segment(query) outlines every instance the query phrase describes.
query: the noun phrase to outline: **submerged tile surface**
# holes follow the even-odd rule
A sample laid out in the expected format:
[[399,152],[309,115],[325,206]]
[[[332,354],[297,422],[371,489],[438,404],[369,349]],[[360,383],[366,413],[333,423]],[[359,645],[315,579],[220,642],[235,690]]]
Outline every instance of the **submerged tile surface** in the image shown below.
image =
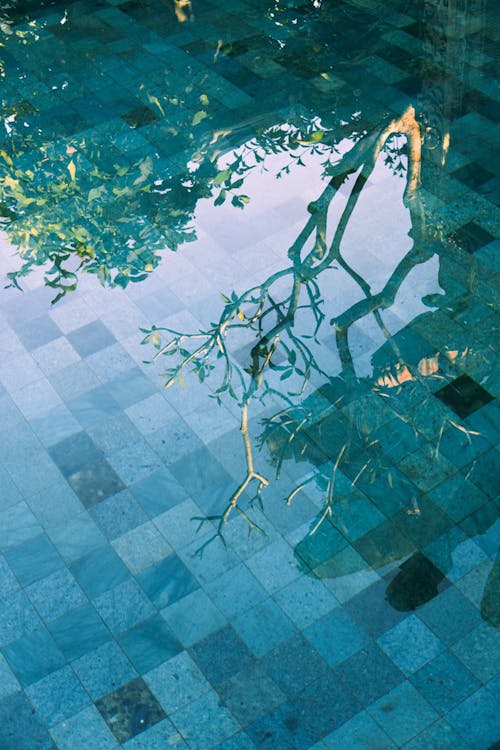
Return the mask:
[[[327,2],[171,2],[26,3],[1,9],[0,180],[0,744],[2,750],[343,750],[493,750],[498,742],[499,637],[497,328],[498,284],[498,98],[491,8],[483,4]],[[172,335],[180,337],[168,355],[150,362]],[[179,382],[169,383],[173,369],[187,359]],[[241,406],[249,382],[248,429]]]

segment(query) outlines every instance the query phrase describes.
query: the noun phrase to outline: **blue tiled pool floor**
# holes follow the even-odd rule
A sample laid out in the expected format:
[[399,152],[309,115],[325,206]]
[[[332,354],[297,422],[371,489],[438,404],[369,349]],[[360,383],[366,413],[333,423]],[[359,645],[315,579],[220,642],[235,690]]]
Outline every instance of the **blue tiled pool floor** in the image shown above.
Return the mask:
[[[314,376],[300,404],[314,416],[287,449],[286,427],[265,432],[266,421],[283,407],[277,395],[251,405],[250,428],[257,465],[270,482],[250,517],[266,532],[250,534],[243,516],[231,515],[220,544],[214,521],[199,525],[191,519],[219,514],[246,472],[237,405],[229,399],[218,408],[210,379],[164,389],[160,364],[146,364],[152,349],[141,345],[141,329],[155,324],[191,331],[207,326],[221,311],[220,295],[261,283],[287,262],[287,251],[309,217],[306,205],[324,189],[317,158],[288,189],[285,174],[271,196],[268,183],[249,183],[249,207],[213,206],[207,196],[197,196],[197,240],[170,254],[140,283],[105,290],[93,274],[79,274],[77,288],[52,305],[55,293],[36,264],[21,286],[0,291],[0,750],[216,750],[491,750],[500,737],[498,698],[500,647],[498,532],[498,370],[495,359],[495,249],[499,223],[493,146],[498,102],[485,9],[479,6],[465,24],[472,41],[464,69],[448,59],[434,58],[446,86],[461,92],[450,119],[451,143],[446,168],[422,175],[425,206],[434,219],[436,254],[412,269],[411,283],[388,304],[383,323],[395,334],[386,342],[367,313],[349,328],[355,381],[346,379],[331,325],[321,333],[317,352],[329,377]],[[193,148],[182,131],[164,135],[174,115],[153,98],[188,86],[183,121],[192,123],[207,97],[215,100],[211,138],[219,126],[232,128],[226,152],[250,140],[265,120],[281,123],[332,99],[340,119],[362,108],[361,132],[373,125],[382,109],[394,117],[406,109],[418,82],[434,75],[431,63],[421,71],[420,12],[392,5],[384,15],[383,42],[374,48],[359,34],[378,13],[368,4],[342,4],[339,18],[346,35],[308,27],[308,3],[296,10],[317,56],[304,57],[299,35],[279,30],[280,9],[250,2],[177,5],[177,18],[160,4],[112,0],[89,12],[82,3],[35,10],[33,19],[43,19],[37,47],[14,40],[7,45],[3,116],[15,105],[31,127],[50,134],[56,148],[90,139],[94,149],[80,163],[88,191],[110,183],[115,191],[128,189],[118,170],[155,154],[155,177],[179,172]],[[402,180],[387,167],[370,174],[372,200],[353,220],[352,234],[345,233],[346,257],[377,294],[408,249],[409,222],[402,203]],[[337,320],[358,301],[344,276],[338,285],[325,281],[325,314]],[[163,230],[155,249],[165,246],[166,228],[134,205],[115,247],[147,226],[149,241]],[[0,241],[1,276],[20,268],[13,254],[19,230],[14,221]],[[54,199],[60,221],[74,226],[76,198]],[[334,465],[335,503],[323,523],[325,489]],[[37,67],[48,52],[66,54],[64,70]],[[367,78],[361,81],[351,49],[359,42]],[[248,341],[236,341],[231,356],[246,363]],[[33,152],[25,150],[15,166],[27,170]],[[359,254],[360,237],[369,233],[370,251]],[[327,56],[348,62],[322,71]],[[77,54],[94,56],[95,65],[83,68]],[[304,482],[304,488],[287,506],[283,499]],[[24,85],[8,71],[26,70]],[[461,39],[458,20],[450,39]],[[273,478],[282,451],[281,476]],[[30,32],[21,19],[14,28]]]

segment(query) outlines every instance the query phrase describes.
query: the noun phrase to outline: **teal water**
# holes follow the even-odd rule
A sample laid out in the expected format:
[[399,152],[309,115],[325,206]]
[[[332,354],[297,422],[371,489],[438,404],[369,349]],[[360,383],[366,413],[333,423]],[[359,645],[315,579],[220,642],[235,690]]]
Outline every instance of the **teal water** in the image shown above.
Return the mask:
[[200,748],[359,749],[492,748],[498,739],[498,429],[496,339],[498,217],[497,134],[498,109],[492,5],[425,2],[232,2],[15,3],[1,8],[0,267],[5,287],[0,293],[0,748],[7,750]]

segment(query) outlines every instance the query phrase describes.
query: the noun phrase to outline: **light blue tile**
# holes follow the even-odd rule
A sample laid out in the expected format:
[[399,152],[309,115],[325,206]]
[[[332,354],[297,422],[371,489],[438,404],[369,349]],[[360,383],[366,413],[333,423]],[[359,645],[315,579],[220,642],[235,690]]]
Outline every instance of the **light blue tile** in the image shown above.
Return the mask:
[[169,659],[181,651],[182,646],[171,631],[163,618],[159,615],[156,615],[130,629],[119,638],[120,643],[134,665],[140,673],[151,670],[163,662]]
[[480,687],[479,681],[471,674],[455,656],[446,650],[414,674],[412,678],[412,683],[426,699],[432,705],[441,713],[445,713]]
[[95,700],[120,687],[136,677],[137,673],[120,647],[114,641],[110,641],[72,662],[72,666],[84,687]]
[[386,653],[406,675],[411,674],[440,653],[446,647],[416,615],[410,615],[378,638],[377,642]]
[[63,655],[47,630],[42,626],[2,648],[3,652],[15,674],[23,685],[28,685],[39,680],[63,666],[65,660]]
[[40,534],[42,530],[35,517],[25,502],[20,502],[0,512],[0,549],[14,546]]
[[304,575],[275,593],[274,598],[277,603],[296,625],[302,629],[310,625],[338,606],[338,602],[334,595],[319,581],[315,578]]
[[182,738],[168,719],[164,720],[129,740],[123,744],[124,750],[163,750],[168,747],[174,747],[180,750],[187,749],[189,747]]
[[207,595],[224,615],[229,618],[247,610],[268,598],[268,594],[244,564],[240,564],[235,566],[221,576],[215,581],[205,587]]
[[68,719],[51,728],[51,734],[56,743],[59,750],[87,750],[91,747],[97,747],[101,750],[114,750],[119,747],[115,739],[97,710],[93,705],[77,713]]
[[367,637],[348,614],[339,608],[337,608],[307,628],[303,633],[325,659],[330,666],[334,666],[351,656],[362,648],[367,642]]
[[397,746],[374,720],[370,716],[366,711],[362,711],[339,728],[323,739],[324,747],[330,750],[396,750]]
[[72,562],[105,544],[106,539],[93,520],[87,512],[84,511],[48,529],[49,536],[63,558],[68,562]]
[[50,575],[30,585],[26,590],[32,602],[46,622],[56,619],[68,611],[84,604],[88,601],[82,590],[67,568],[63,568],[54,572]]
[[404,746],[405,750],[471,750],[471,745],[451,727],[448,722],[443,719],[432,725]]
[[90,704],[90,698],[84,690],[70,667],[66,666],[26,688],[26,692],[40,717],[50,726],[72,716]]
[[447,720],[458,732],[475,750],[488,750],[498,740],[499,718],[499,704],[484,686],[460,704],[448,714]]
[[399,746],[410,740],[438,718],[438,714],[425,700],[415,688],[405,681],[367,708],[368,713],[393,740]]
[[6,597],[20,591],[20,586],[9,565],[4,557],[0,555],[0,589],[2,597]]
[[139,502],[149,517],[153,518],[184,501],[188,498],[183,488],[167,470],[160,470],[150,475],[130,487],[131,491],[134,496]]
[[185,739],[192,750],[209,750],[228,737],[236,733],[240,728],[227,710],[220,705],[217,693],[212,691],[195,700],[185,707],[172,714],[171,719],[174,725]]
[[75,659],[96,648],[111,639],[111,635],[94,609],[90,604],[71,610],[55,620],[49,623],[49,629],[57,644],[68,660]]
[[274,648],[280,643],[286,640],[296,633],[296,628],[289,619],[272,599],[268,599],[263,602],[240,614],[233,618],[233,625],[236,631],[249,648],[256,656],[260,657]]
[[85,556],[80,558],[70,566],[71,571],[87,595],[92,599],[130,578],[130,573],[111,546],[104,546],[97,549]]
[[0,654],[0,701],[6,696],[19,691],[21,687],[13,672],[10,668],[9,665],[2,654]]
[[158,607],[165,607],[184,597],[199,588],[199,585],[176,554],[169,555],[159,562],[147,568],[137,575],[137,580],[152,602]]
[[0,599],[0,647],[8,644],[32,632],[42,625],[41,620],[24,593],[19,591]]
[[146,513],[128,490],[124,490],[98,503],[91,509],[90,513],[103,533],[107,536],[108,539],[112,540],[139,526],[148,520]]
[[168,716],[212,689],[210,685],[187,652],[183,651],[159,666],[144,675],[144,679],[161,704]]
[[42,491],[28,496],[27,502],[30,508],[38,520],[47,530],[56,527],[81,513],[84,509],[82,505],[73,491],[61,476],[59,481]]
[[222,627],[226,624],[226,618],[207,596],[204,591],[200,589],[186,596],[180,600],[161,610],[162,615],[175,635],[185,647],[190,647],[206,636]]
[[490,624],[484,622],[454,645],[451,650],[480,681],[485,681],[493,677],[500,672],[500,631]]
[[98,596],[95,600],[95,607],[110,629],[115,633],[123,632],[151,616],[157,611],[135,580],[131,579]]
[[298,578],[300,574],[296,565],[292,549],[282,538],[269,544],[246,561],[246,565],[269,593],[277,591]]
[[45,535],[33,537],[20,545],[10,548],[6,552],[6,558],[22,585],[26,586],[41,578],[43,578],[63,566],[63,562],[53,546]]

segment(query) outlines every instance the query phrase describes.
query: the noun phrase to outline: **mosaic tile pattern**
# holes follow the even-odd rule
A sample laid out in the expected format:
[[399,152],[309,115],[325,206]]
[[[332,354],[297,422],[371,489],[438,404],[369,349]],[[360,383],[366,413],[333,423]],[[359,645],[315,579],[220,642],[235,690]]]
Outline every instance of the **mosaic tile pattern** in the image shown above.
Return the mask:
[[[343,379],[331,326],[320,342],[331,378],[314,382],[302,401],[316,416],[283,460],[280,480],[271,484],[256,517],[267,535],[251,534],[240,517],[227,524],[227,550],[216,541],[197,554],[215,531],[208,523],[197,533],[192,518],[219,512],[244,470],[236,410],[230,402],[218,410],[207,383],[163,389],[158,368],[143,362],[152,353],[140,345],[140,326],[199,327],[220,313],[220,293],[263,280],[261,269],[276,271],[309,215],[306,208],[324,187],[315,164],[271,194],[257,181],[249,207],[209,210],[201,198],[195,215],[199,240],[170,255],[141,283],[105,291],[89,273],[57,304],[38,269],[23,280],[24,294],[11,288],[0,291],[0,745],[3,750],[162,750],[170,746],[197,750],[492,749],[498,740],[499,603],[498,516],[498,376],[494,358],[498,219],[495,150],[498,110],[492,33],[484,6],[450,7],[450,17],[428,14],[429,5],[349,3],[313,10],[311,3],[193,2],[175,11],[156,0],[106,0],[90,10],[84,2],[20,7],[0,56],[6,71],[0,96],[4,121],[14,113],[65,155],[68,138],[88,142],[81,179],[87,193],[110,183],[115,192],[104,209],[110,226],[127,217],[116,196],[128,187],[124,173],[149,155],[155,167],[147,186],[181,175],[194,150],[188,134],[194,127],[200,144],[227,129],[227,152],[247,142],[266,126],[320,113],[326,128],[359,110],[358,131],[369,131],[387,111],[396,118],[409,103],[444,96],[447,108],[439,125],[427,123],[428,160],[435,126],[449,130],[451,146],[445,168],[434,166],[421,178],[426,209],[436,217],[434,267],[412,269],[411,284],[381,315],[393,335],[389,343],[368,315],[349,332],[357,379],[353,388]],[[370,174],[366,205],[345,240],[348,259],[377,294],[401,258],[400,244],[407,247],[408,215],[401,208],[395,223],[387,195],[402,200],[401,180],[388,171]],[[282,499],[313,472],[325,479],[348,435],[345,459],[337,466],[335,514],[312,533],[322,511],[322,490],[310,482],[287,508]],[[356,301],[347,283],[328,290],[327,315],[335,319]],[[171,241],[169,215],[154,228],[146,207],[141,227],[162,248]],[[79,215],[74,199],[50,198],[54,218],[71,223]],[[281,435],[263,441],[258,461],[271,470]],[[17,266],[8,240],[1,239],[0,270],[3,277]],[[251,427],[256,439],[278,402],[257,412]],[[23,13],[40,25],[38,39],[22,43],[30,28]],[[238,344],[233,356],[242,363],[249,346]],[[113,240],[126,247],[128,227]],[[8,142],[8,129],[0,135],[0,153]],[[468,49],[456,55],[456,39]],[[426,384],[410,379],[416,369]],[[27,169],[25,154],[15,168]]]

